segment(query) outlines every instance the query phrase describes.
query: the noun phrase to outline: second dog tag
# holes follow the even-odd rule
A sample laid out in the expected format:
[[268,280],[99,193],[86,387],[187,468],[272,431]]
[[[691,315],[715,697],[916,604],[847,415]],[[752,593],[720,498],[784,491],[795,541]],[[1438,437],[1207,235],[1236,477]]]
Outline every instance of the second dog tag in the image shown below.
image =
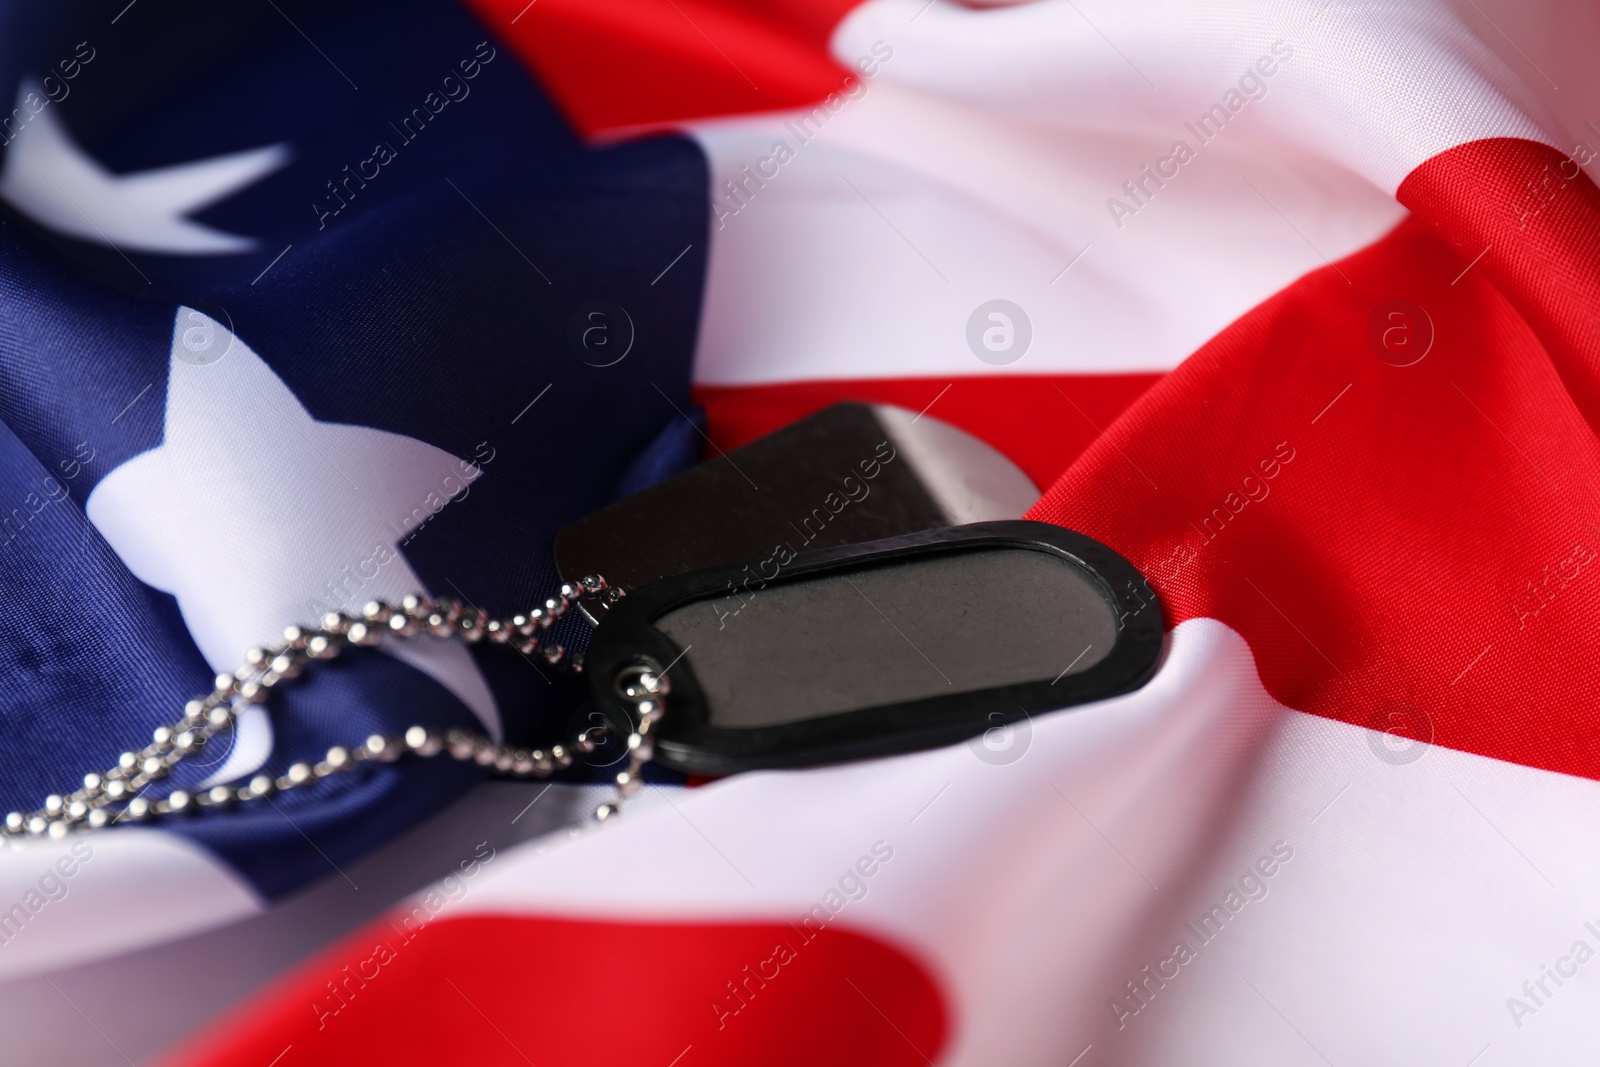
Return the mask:
[[[933,417],[890,406],[840,403],[603,509],[562,529],[555,540],[556,563],[564,580],[575,581],[587,574],[603,574],[610,585],[629,593],[659,579],[724,564],[763,559],[781,544],[791,554],[870,541],[898,534],[977,521],[1019,518],[1038,498],[1038,491],[1022,471],[986,443]],[[604,610],[599,601],[584,601],[581,606],[593,622]]]

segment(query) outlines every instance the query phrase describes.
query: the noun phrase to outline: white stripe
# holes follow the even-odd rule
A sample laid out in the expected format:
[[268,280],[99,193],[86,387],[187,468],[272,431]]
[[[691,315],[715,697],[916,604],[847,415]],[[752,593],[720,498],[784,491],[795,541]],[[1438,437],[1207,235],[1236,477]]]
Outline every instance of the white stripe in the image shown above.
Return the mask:
[[[1312,0],[1267,9],[1239,0],[1201,7],[1185,2],[1041,2],[994,10],[920,0],[869,0],[842,20],[831,47],[842,64],[893,49],[838,107],[690,124],[710,161],[715,214],[695,379],[722,386],[803,380],[1168,370],[1244,313],[1300,276],[1374,242],[1403,216],[1393,192],[1421,162],[1454,145],[1490,136],[1526,137],[1570,150],[1589,134],[1574,95],[1555,92],[1528,58],[1581,89],[1600,87],[1600,77],[1555,12],[1520,12],[1506,38],[1471,2],[1340,6]],[[998,297],[1020,304],[1034,324],[1033,346],[1018,362],[996,368],[977,359],[965,344],[965,321],[979,304]],[[1205,144],[1191,127],[1261,60],[1274,72]],[[1182,139],[1196,156],[1160,187],[1141,177]],[[1108,201],[1114,197],[1139,210],[1114,220]],[[1141,180],[1145,196],[1130,198],[1122,183]],[[794,155],[781,165],[772,161],[779,141]],[[816,116],[802,137],[800,116]]]
[[59,840],[31,839],[7,842],[0,849],[0,978],[7,979],[42,970],[58,970],[86,960],[130,951],[254,914],[264,906],[256,892],[227,865],[183,837],[143,828],[121,828]]
[[[1354,175],[1287,149],[1245,140],[1210,146],[1142,213],[1114,226],[1105,200],[1167,145],[1096,132],[1048,130],[889,83],[886,69],[861,98],[844,106],[815,139],[801,145],[783,115],[700,123],[690,131],[706,151],[721,212],[732,212],[724,183],[739,177],[751,193],[739,211],[714,218],[695,378],[703,384],[748,384],[794,380],[1167,371],[1242,314],[1305,273],[1375,241],[1405,214],[1386,192]],[[967,319],[980,304],[999,297],[1020,305],[1033,325],[1032,345],[1017,362],[996,367],[976,357],[966,341]],[[758,169],[780,141],[794,147],[794,157],[758,188],[741,168]],[[1242,178],[1248,172],[1273,201],[1269,206]]]
[[[1447,148],[1488,136],[1523,137],[1561,145],[1561,124],[1548,104],[1559,95],[1469,1],[1408,0],[1355,4],[1311,0],[1265,5],[1249,0],[1221,0],[1201,6],[1181,0],[1059,0],[1022,5],[1003,11],[976,11],[958,4],[938,4],[912,28],[908,21],[918,0],[869,0],[848,14],[833,33],[832,52],[846,63],[884,39],[896,52],[878,76],[1061,131],[1099,130],[1140,136],[1145,153],[1160,148],[1215,102],[1278,40],[1294,52],[1266,82],[1266,97],[1247,104],[1238,117],[1250,120],[1250,136],[1295,145],[1306,154],[1355,171],[1390,195],[1417,165]],[[1559,29],[1569,17],[1553,5],[1522,5],[1505,27],[1542,38],[1541,57],[1555,47],[1588,68],[1582,37]],[[1155,92],[1128,66],[1131,60],[1160,87]],[[1247,131],[1228,128],[1218,143]]]
[[[957,1029],[946,1064],[1048,1064],[1092,1042],[1097,1062],[1139,1064],[1222,1062],[1246,1046],[1258,1062],[1320,1062],[1306,1038],[1334,1063],[1466,1061],[1489,1041],[1531,1049],[1594,1047],[1600,1021],[1588,1007],[1600,982],[1600,961],[1591,963],[1519,1031],[1512,1025],[1505,1000],[1581,938],[1600,951],[1584,920],[1600,921],[1600,861],[1580,847],[1600,820],[1600,784],[1435,747],[1404,766],[1378,759],[1368,730],[1284,709],[1263,690],[1244,639],[1214,619],[1180,625],[1160,674],[1139,694],[1033,720],[1031,747],[1013,765],[985,764],[967,746],[813,771],[739,776],[674,798],[640,803],[623,820],[535,857],[528,848],[506,854],[462,908],[594,917],[799,920],[877,840],[895,852],[836,920],[877,934],[925,959],[948,992]],[[1184,923],[1199,920],[1279,841],[1294,852],[1210,944],[1201,945]],[[1119,1031],[1107,1002],[1185,937],[1197,955]]]

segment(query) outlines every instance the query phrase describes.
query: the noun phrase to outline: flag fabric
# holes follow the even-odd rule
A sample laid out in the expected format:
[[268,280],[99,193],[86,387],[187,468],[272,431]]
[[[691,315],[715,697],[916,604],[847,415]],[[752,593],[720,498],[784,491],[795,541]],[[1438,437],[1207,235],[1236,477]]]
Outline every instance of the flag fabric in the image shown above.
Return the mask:
[[[1600,810],[1594,581],[1600,497],[1600,197],[1592,180],[1593,14],[1546,5],[874,0],[474,0],[466,6],[271,5],[248,16],[189,6],[14,14],[5,72],[18,91],[0,176],[7,296],[0,360],[8,490],[5,802],[22,808],[115,759],[248,648],[318,605],[423,589],[509,612],[547,594],[558,526],[692,462],[703,433],[725,450],[841,398],[893,402],[968,429],[1014,459],[1044,493],[1031,514],[1105,541],[1148,575],[1171,627],[1160,672],[1142,690],[935,751],[798,772],[744,774],[684,790],[664,771],[613,827],[440,858],[452,874],[314,954],[198,1033],[183,1019],[142,1040],[176,1064],[397,1062],[544,1063],[1578,1063],[1596,1043],[1600,870],[1585,847]],[[4,854],[0,969],[42,973],[217,928],[324,879],[467,792],[473,775],[404,761],[250,810],[15,845]],[[394,651],[311,676],[241,728],[214,775],[285,766],[363,733],[423,721],[527,737],[557,727],[563,693],[514,658]],[[594,300],[628,309],[638,351],[593,367],[567,340],[573,314]]]
[[[291,20],[271,9],[225,19],[196,4],[151,12],[114,6],[88,13],[15,11],[13,41],[37,41],[26,57],[10,52],[17,88],[0,188],[7,207],[4,410],[8,726],[2,766],[5,809],[29,811],[145,743],[253,646],[274,643],[286,627],[420,590],[505,615],[543,602],[558,583],[549,546],[558,527],[605,504],[651,470],[669,473],[694,461],[697,433],[684,419],[704,251],[704,160],[686,139],[662,138],[589,152],[526,75],[470,14],[452,5],[414,5],[401,14],[337,4]],[[150,873],[155,900],[92,934],[70,922],[8,943],[9,965],[117,948],[282,896],[432,812],[482,776],[439,761],[383,770],[227,814],[106,837],[109,854]],[[191,788],[285,767],[414,723],[514,737],[547,725],[569,684],[544,665],[428,641],[312,672],[273,708],[250,710],[216,751],[179,765],[173,781]],[[586,364],[565,340],[574,308],[598,298],[626,306],[641,337],[621,374]],[[195,53],[222,71],[172,81]],[[326,62],[294,27],[316,36]]]

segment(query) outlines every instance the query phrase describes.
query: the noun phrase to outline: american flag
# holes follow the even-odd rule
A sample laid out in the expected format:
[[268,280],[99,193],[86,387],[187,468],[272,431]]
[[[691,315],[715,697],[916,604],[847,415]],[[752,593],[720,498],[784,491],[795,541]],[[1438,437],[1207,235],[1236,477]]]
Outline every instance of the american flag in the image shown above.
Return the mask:
[[[337,1065],[343,1063],[800,1064],[1582,1063],[1599,1043],[1600,921],[1597,574],[1600,555],[1600,196],[1592,179],[1600,136],[1600,12],[1587,5],[1485,1],[471,0],[456,2],[88,0],[0,9],[0,475],[0,810],[25,812],[117,760],[284,627],[418,592],[508,615],[550,595],[555,531],[641,488],[843,399],[894,404],[964,429],[1011,458],[1043,493],[1030,515],[1101,539],[1147,574],[1171,627],[1159,673],[1139,692],[1014,726],[999,752],[968,744],[846,765],[693,782],[659,767],[616,825],[585,822],[610,772],[591,767],[539,784],[495,782],[457,761],[377,762],[262,803],[82,833],[14,835],[0,849],[0,1012],[7,1064]],[[535,744],[564,730],[575,682],[505,650],[422,641],[340,659],[286,687],[173,774],[185,790],[271,773],[413,722]],[[625,356],[590,360],[573,340],[599,308]]]

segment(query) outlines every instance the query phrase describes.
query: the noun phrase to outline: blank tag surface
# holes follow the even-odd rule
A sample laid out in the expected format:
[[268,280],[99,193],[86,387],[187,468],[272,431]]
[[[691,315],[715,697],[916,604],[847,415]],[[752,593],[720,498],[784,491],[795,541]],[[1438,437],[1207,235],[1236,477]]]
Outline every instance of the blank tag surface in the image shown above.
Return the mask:
[[656,626],[689,654],[685,658],[700,682],[710,726],[752,728],[799,721],[860,708],[1055,678],[1094,667],[1110,653],[1117,637],[1117,614],[1083,568],[1050,553],[1009,547],[948,553],[770,586],[751,595],[734,615],[718,600],[681,606],[658,620]]
[[595,699],[616,715],[629,714],[617,686],[642,668],[665,673],[671,686],[666,713],[654,729],[656,760],[681,770],[714,774],[764,767],[800,766],[923,748],[973,737],[1002,722],[1124,693],[1145,683],[1157,667],[1163,635],[1162,611],[1154,593],[1132,565],[1099,542],[1048,523],[1005,521],[925,531],[868,543],[702,571],[654,582],[612,607],[594,636],[586,666]]

